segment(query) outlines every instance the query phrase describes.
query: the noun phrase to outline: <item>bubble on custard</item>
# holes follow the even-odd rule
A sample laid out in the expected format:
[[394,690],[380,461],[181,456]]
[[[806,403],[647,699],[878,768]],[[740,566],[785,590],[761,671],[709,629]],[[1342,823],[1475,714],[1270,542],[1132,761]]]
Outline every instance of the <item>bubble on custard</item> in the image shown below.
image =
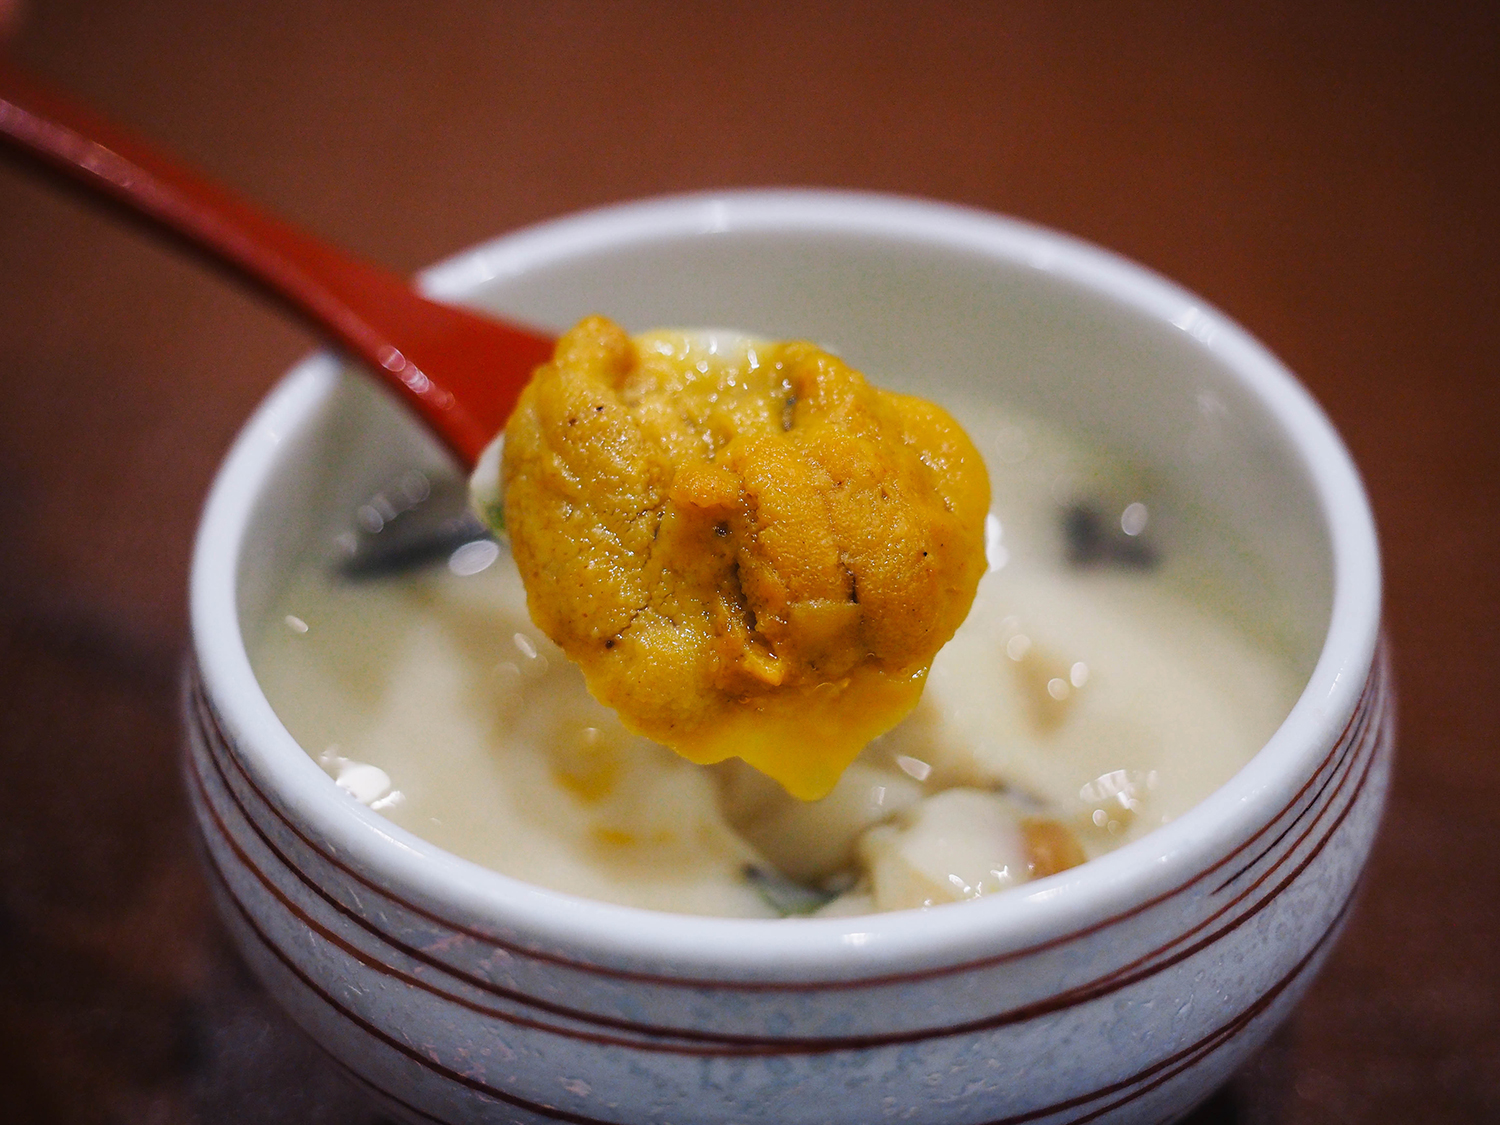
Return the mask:
[[338,753],[338,745],[329,746],[319,757],[319,763],[333,778],[337,786],[356,800],[375,811],[383,811],[404,803],[405,795],[401,790],[394,788],[390,777],[385,770],[375,765],[346,757]]

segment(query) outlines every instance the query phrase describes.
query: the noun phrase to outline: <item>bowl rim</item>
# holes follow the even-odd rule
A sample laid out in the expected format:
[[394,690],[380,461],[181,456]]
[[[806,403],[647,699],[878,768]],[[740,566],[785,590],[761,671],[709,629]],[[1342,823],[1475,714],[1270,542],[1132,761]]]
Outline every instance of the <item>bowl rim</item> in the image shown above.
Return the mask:
[[1308,775],[1356,708],[1377,654],[1382,576],[1373,517],[1355,465],[1315,399],[1265,347],[1209,303],[1143,266],[1066,234],[977,209],[892,195],[809,189],[746,189],[668,196],[602,207],[537,224],[465,250],[421,273],[418,284],[431,295],[456,299],[486,282],[603,249],[733,231],[844,233],[960,249],[1041,271],[1186,333],[1228,369],[1279,425],[1311,486],[1332,551],[1333,595],[1328,630],[1313,671],[1288,715],[1259,752],[1228,781],[1181,817],[1079,867],[970,902],[929,909],[835,918],[749,919],[683,915],[610,904],[528,884],[452,854],[397,826],[342,793],[282,725],[255,680],[238,620],[238,573],[247,527],[285,438],[310,420],[337,383],[341,364],[330,353],[315,353],[293,367],[247,421],[214,479],[195,540],[189,588],[192,652],[219,721],[273,790],[281,807],[364,872],[457,925],[496,935],[523,935],[528,947],[561,952],[579,964],[655,970],[665,979],[860,979],[896,971],[960,964],[973,956],[1026,948],[1130,909],[1183,882],[1267,823]]

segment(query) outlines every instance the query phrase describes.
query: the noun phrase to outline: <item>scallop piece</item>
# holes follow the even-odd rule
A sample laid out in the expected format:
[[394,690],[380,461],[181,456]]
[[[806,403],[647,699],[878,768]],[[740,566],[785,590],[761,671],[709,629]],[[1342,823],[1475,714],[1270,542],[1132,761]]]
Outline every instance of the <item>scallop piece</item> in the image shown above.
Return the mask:
[[857,846],[868,871],[872,897],[878,910],[910,909],[976,898],[1027,880],[1030,866],[1026,838],[1017,815],[1002,796],[976,789],[955,787],[920,801],[891,822],[869,829]]

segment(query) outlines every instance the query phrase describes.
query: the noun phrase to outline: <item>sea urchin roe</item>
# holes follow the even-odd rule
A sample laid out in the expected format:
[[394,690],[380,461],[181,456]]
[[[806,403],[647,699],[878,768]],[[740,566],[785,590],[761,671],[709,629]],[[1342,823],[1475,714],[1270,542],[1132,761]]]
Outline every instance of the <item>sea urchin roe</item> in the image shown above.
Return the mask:
[[722,342],[701,334],[661,331],[632,338],[606,318],[586,318],[559,341],[554,358],[534,375],[506,429],[501,473],[506,523],[534,622],[582,668],[590,690],[634,729],[700,764],[738,756],[805,800],[822,797],[868,741],[896,724],[917,703],[931,660],[966,616],[985,565],[983,527],[990,496],[986,470],[972,444],[950,415],[925,400],[878,390],[840,359],[808,343]]

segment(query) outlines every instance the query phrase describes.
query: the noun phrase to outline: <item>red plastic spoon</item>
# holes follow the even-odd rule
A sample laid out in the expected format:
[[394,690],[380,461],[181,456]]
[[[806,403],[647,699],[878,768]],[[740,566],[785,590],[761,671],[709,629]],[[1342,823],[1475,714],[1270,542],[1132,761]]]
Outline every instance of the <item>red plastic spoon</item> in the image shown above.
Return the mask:
[[0,139],[77,180],[81,185],[179,237],[283,302],[371,368],[398,392],[469,469],[504,425],[533,369],[552,355],[553,339],[541,332],[428,300],[412,290],[407,281],[258,210],[223,188],[0,62]]

